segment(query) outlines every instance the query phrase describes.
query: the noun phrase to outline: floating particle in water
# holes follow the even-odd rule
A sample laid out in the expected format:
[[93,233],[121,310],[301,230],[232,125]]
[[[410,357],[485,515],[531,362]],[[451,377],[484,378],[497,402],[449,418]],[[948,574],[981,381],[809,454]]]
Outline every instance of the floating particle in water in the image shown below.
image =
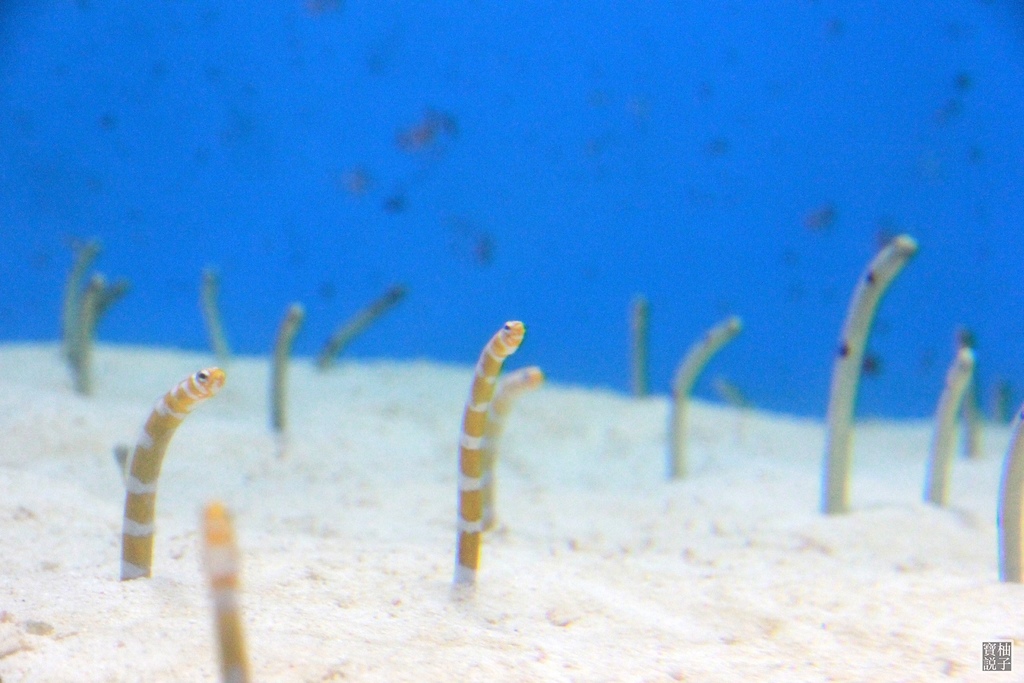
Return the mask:
[[377,75],[382,73],[390,66],[390,61],[384,53],[374,50],[367,54],[365,61],[367,70],[370,74]]
[[474,243],[471,252],[474,259],[479,265],[484,266],[490,265],[494,258],[494,244],[493,240],[489,234],[481,234]]
[[882,359],[877,353],[869,351],[865,355],[862,364],[862,370],[865,376],[870,377],[875,377],[881,374],[883,367],[883,363]]
[[595,89],[589,92],[587,96],[587,103],[590,108],[601,108],[607,106],[609,98],[603,90]]
[[113,114],[108,112],[101,115],[98,122],[100,127],[104,130],[112,130],[117,127],[118,122],[117,117]]
[[830,38],[840,38],[845,32],[845,25],[843,21],[837,17],[833,17],[826,22],[825,27],[825,34]]
[[942,160],[937,151],[932,149],[927,149],[922,152],[917,162],[917,172],[923,180],[934,182],[942,180],[943,170]]
[[837,211],[834,203],[829,202],[807,213],[803,222],[805,228],[813,232],[822,232],[830,228],[835,222],[837,218]]
[[648,120],[650,113],[650,103],[645,97],[632,97],[627,100],[625,107],[627,112],[638,127],[642,127]]
[[716,138],[705,144],[705,151],[707,155],[718,158],[726,155],[730,149],[730,142],[725,138]]
[[18,109],[13,112],[12,120],[15,124],[20,135],[24,137],[31,137],[35,132],[36,128],[32,112],[22,109]]
[[383,210],[391,214],[397,214],[403,212],[407,207],[407,200],[405,194],[401,192],[398,192],[386,198],[382,205]]
[[333,300],[336,294],[336,285],[331,281],[323,281],[318,288],[317,293],[320,298],[326,301]]
[[420,121],[400,131],[396,136],[396,144],[399,149],[408,153],[415,153],[427,151],[435,148],[445,139],[454,139],[458,133],[458,124],[456,119],[453,115],[437,110],[427,109]]
[[340,11],[343,7],[341,0],[305,0],[305,10],[311,16],[318,16],[329,13]]
[[893,241],[901,231],[895,220],[888,216],[884,216],[878,219],[874,242],[877,249],[882,249]]
[[428,122],[424,121],[403,130],[396,136],[396,143],[399,149],[408,152],[419,152],[432,146],[436,139],[437,135],[437,129]]
[[360,166],[356,166],[342,173],[340,180],[340,185],[343,190],[352,196],[356,197],[360,197],[366,194],[372,186],[372,179],[368,171],[364,168]]
[[153,82],[160,82],[164,80],[168,73],[168,68],[166,63],[162,61],[156,61],[151,66],[150,73],[150,77]]
[[453,139],[457,137],[459,132],[458,120],[453,115],[443,112],[433,112],[428,115],[433,119],[435,123],[446,136]]
[[392,70],[402,45],[403,39],[401,33],[396,29],[392,29],[389,33],[376,40],[368,50],[365,57],[365,64],[368,72],[373,75],[380,75]]
[[794,303],[801,301],[804,297],[805,289],[802,283],[797,281],[798,282],[792,282],[786,287],[786,294],[787,300]]
[[490,266],[495,256],[495,241],[491,234],[468,219],[453,216],[447,223],[449,234],[449,247],[457,257],[481,267]]
[[696,99],[700,102],[708,102],[715,94],[714,86],[710,83],[705,81],[698,85],[696,93]]
[[957,42],[961,40],[968,39],[973,35],[973,26],[959,22],[949,22],[946,27],[946,33],[949,40],[953,42]]
[[919,355],[918,362],[918,370],[921,375],[930,375],[937,365],[938,353],[934,348],[929,347],[922,350]]
[[967,157],[968,161],[973,164],[977,164],[984,160],[984,150],[980,146],[972,145],[968,150]]
[[962,103],[957,97],[951,97],[936,111],[935,118],[937,123],[941,125],[946,124],[960,116],[963,108]]
[[218,136],[221,144],[226,147],[240,147],[252,142],[256,127],[255,119],[237,108],[232,108],[228,111],[223,123],[218,132]]
[[45,250],[39,250],[34,252],[31,259],[32,266],[37,269],[43,270],[49,267],[52,263],[53,259],[51,254]]
[[607,135],[588,138],[585,142],[583,148],[584,155],[589,158],[599,157],[609,147],[610,137]]
[[965,92],[969,90],[973,87],[973,77],[967,72],[959,72],[954,79],[954,84],[957,90],[961,92]]

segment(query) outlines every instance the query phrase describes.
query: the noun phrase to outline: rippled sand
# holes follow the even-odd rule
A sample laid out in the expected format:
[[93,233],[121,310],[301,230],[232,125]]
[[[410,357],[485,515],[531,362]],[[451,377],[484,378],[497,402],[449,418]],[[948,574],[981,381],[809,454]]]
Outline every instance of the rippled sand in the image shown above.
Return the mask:
[[888,681],[995,680],[980,670],[982,640],[1024,640],[1024,587],[997,581],[995,503],[1007,429],[988,428],[983,459],[956,462],[949,511],[920,503],[930,426],[925,422],[860,424],[855,439],[853,513],[828,519],[817,513],[823,431],[819,422],[697,403],[690,412],[694,476],[682,482],[664,481],[668,402],[552,384],[520,400],[507,426],[498,473],[500,527],[485,538],[478,589],[472,602],[453,602],[450,591],[455,535],[456,440],[472,369],[419,362],[342,363],[325,375],[300,360],[292,367],[289,442],[277,441],[269,430],[266,359],[241,358],[229,365],[226,389],[186,419],[167,452],[158,499],[154,578],[121,583],[118,579],[123,488],[111,451],[116,443],[133,443],[154,401],[181,378],[211,362],[208,356],[134,347],[100,347],[94,398],[76,397],[56,345],[0,346],[0,677],[4,683],[23,681],[215,681],[218,674],[207,588],[199,567],[198,512],[208,499],[223,499],[235,514],[243,561],[243,609],[255,681]]

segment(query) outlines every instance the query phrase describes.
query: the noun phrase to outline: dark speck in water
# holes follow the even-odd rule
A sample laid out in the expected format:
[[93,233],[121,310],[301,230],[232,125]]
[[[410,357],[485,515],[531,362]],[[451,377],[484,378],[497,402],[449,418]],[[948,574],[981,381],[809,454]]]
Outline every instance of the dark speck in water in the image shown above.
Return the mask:
[[382,206],[383,210],[391,214],[397,214],[403,212],[407,207],[407,201],[405,195],[402,193],[396,193],[385,199]]
[[870,377],[876,377],[881,374],[883,367],[883,363],[881,358],[877,353],[869,352],[865,356],[862,365],[862,370],[865,376]]

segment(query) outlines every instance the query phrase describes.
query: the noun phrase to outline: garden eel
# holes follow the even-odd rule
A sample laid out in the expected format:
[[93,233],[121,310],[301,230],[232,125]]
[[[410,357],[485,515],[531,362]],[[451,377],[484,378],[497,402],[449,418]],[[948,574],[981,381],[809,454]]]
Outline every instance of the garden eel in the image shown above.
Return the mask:
[[633,300],[630,311],[631,351],[631,388],[634,396],[638,397],[647,396],[649,383],[648,370],[649,322],[649,302],[644,296],[638,295]]
[[219,272],[210,265],[203,270],[201,287],[200,305],[207,328],[210,344],[219,363],[226,364],[231,354],[225,333],[218,303],[220,280]]
[[536,389],[544,382],[544,375],[539,367],[532,366],[516,370],[503,377],[497,384],[486,422],[481,454],[482,510],[483,532],[493,528],[496,522],[495,501],[495,468],[499,441],[504,430],[505,424],[513,403],[522,394]]
[[959,349],[954,361],[948,371],[943,389],[936,412],[935,427],[926,477],[926,482],[924,495],[925,501],[941,506],[947,506],[949,495],[949,485],[956,444],[957,419],[961,411],[962,404],[972,380],[975,362],[974,353],[969,347],[964,346]]
[[688,461],[686,444],[687,432],[687,405],[689,397],[700,374],[713,356],[742,330],[742,320],[736,316],[732,316],[708,331],[702,339],[692,345],[676,370],[672,388],[673,398],[671,410],[670,437],[671,454],[669,454],[668,473],[669,478],[684,478],[688,472]]
[[202,520],[203,534],[202,563],[209,582],[214,607],[222,681],[226,683],[247,683],[249,679],[249,670],[239,603],[239,586],[240,558],[231,517],[223,504],[215,501],[205,507]]
[[505,359],[516,351],[521,344],[525,333],[525,326],[520,321],[509,321],[490,340],[482,351],[477,364],[469,398],[465,407],[459,446],[460,457],[458,483],[457,551],[454,578],[455,589],[471,589],[474,585],[479,562],[480,539],[483,528],[482,449],[488,413],[495,390],[496,380]]
[[305,316],[305,308],[299,303],[293,303],[288,309],[279,327],[276,339],[272,364],[270,393],[271,399],[271,422],[274,432],[282,432],[286,429],[287,415],[287,374],[289,361],[294,339],[301,326]]
[[317,367],[321,370],[326,370],[332,365],[336,356],[357,336],[405,297],[407,290],[405,286],[399,284],[391,287],[369,305],[340,326],[327,341],[317,361]]
[[879,302],[892,281],[916,252],[918,247],[917,242],[908,235],[898,235],[880,250],[861,277],[851,298],[833,370],[827,416],[827,431],[822,486],[821,511],[827,514],[846,513],[849,509],[849,484],[852,455],[852,434],[855,400],[864,357],[867,339]]
[[1024,405],[1017,412],[1010,443],[1005,457],[1001,479],[997,514],[999,538],[999,574],[1001,582],[1024,583],[1024,520]]
[[214,367],[196,372],[183,380],[158,400],[143,428],[134,451],[127,460],[125,474],[126,497],[124,509],[122,543],[121,581],[151,576],[157,482],[167,447],[175,431],[184,419],[197,405],[216,394],[224,384],[226,376],[222,369]]

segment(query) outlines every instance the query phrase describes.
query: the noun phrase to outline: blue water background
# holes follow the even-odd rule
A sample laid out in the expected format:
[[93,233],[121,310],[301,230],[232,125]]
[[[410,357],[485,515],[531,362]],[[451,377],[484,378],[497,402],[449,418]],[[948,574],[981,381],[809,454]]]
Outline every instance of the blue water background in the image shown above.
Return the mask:
[[214,264],[223,276],[221,302],[230,343],[238,353],[266,354],[287,304],[301,300],[309,313],[295,350],[313,355],[337,324],[396,282],[408,285],[408,299],[349,348],[347,357],[425,358],[469,364],[505,319],[525,320],[528,340],[512,364],[539,364],[557,381],[628,390],[629,301],[642,292],[651,304],[650,369],[653,391],[667,393],[674,366],[690,343],[726,314],[742,314],[747,329],[711,366],[697,393],[710,398],[712,378],[727,377],[758,407],[822,416],[838,334],[853,284],[886,235],[908,231],[922,247],[885,299],[870,348],[880,367],[861,385],[860,414],[918,416],[932,413],[960,324],[976,333],[983,394],[1001,378],[1024,386],[1022,241],[1024,184],[1024,11],[1009,2],[556,2],[238,2],[4,2],[0,13],[0,340],[55,340],[73,240],[98,236],[104,248],[95,269],[132,280],[133,290],[101,323],[100,340],[202,349],[208,341],[197,301],[201,269]]

